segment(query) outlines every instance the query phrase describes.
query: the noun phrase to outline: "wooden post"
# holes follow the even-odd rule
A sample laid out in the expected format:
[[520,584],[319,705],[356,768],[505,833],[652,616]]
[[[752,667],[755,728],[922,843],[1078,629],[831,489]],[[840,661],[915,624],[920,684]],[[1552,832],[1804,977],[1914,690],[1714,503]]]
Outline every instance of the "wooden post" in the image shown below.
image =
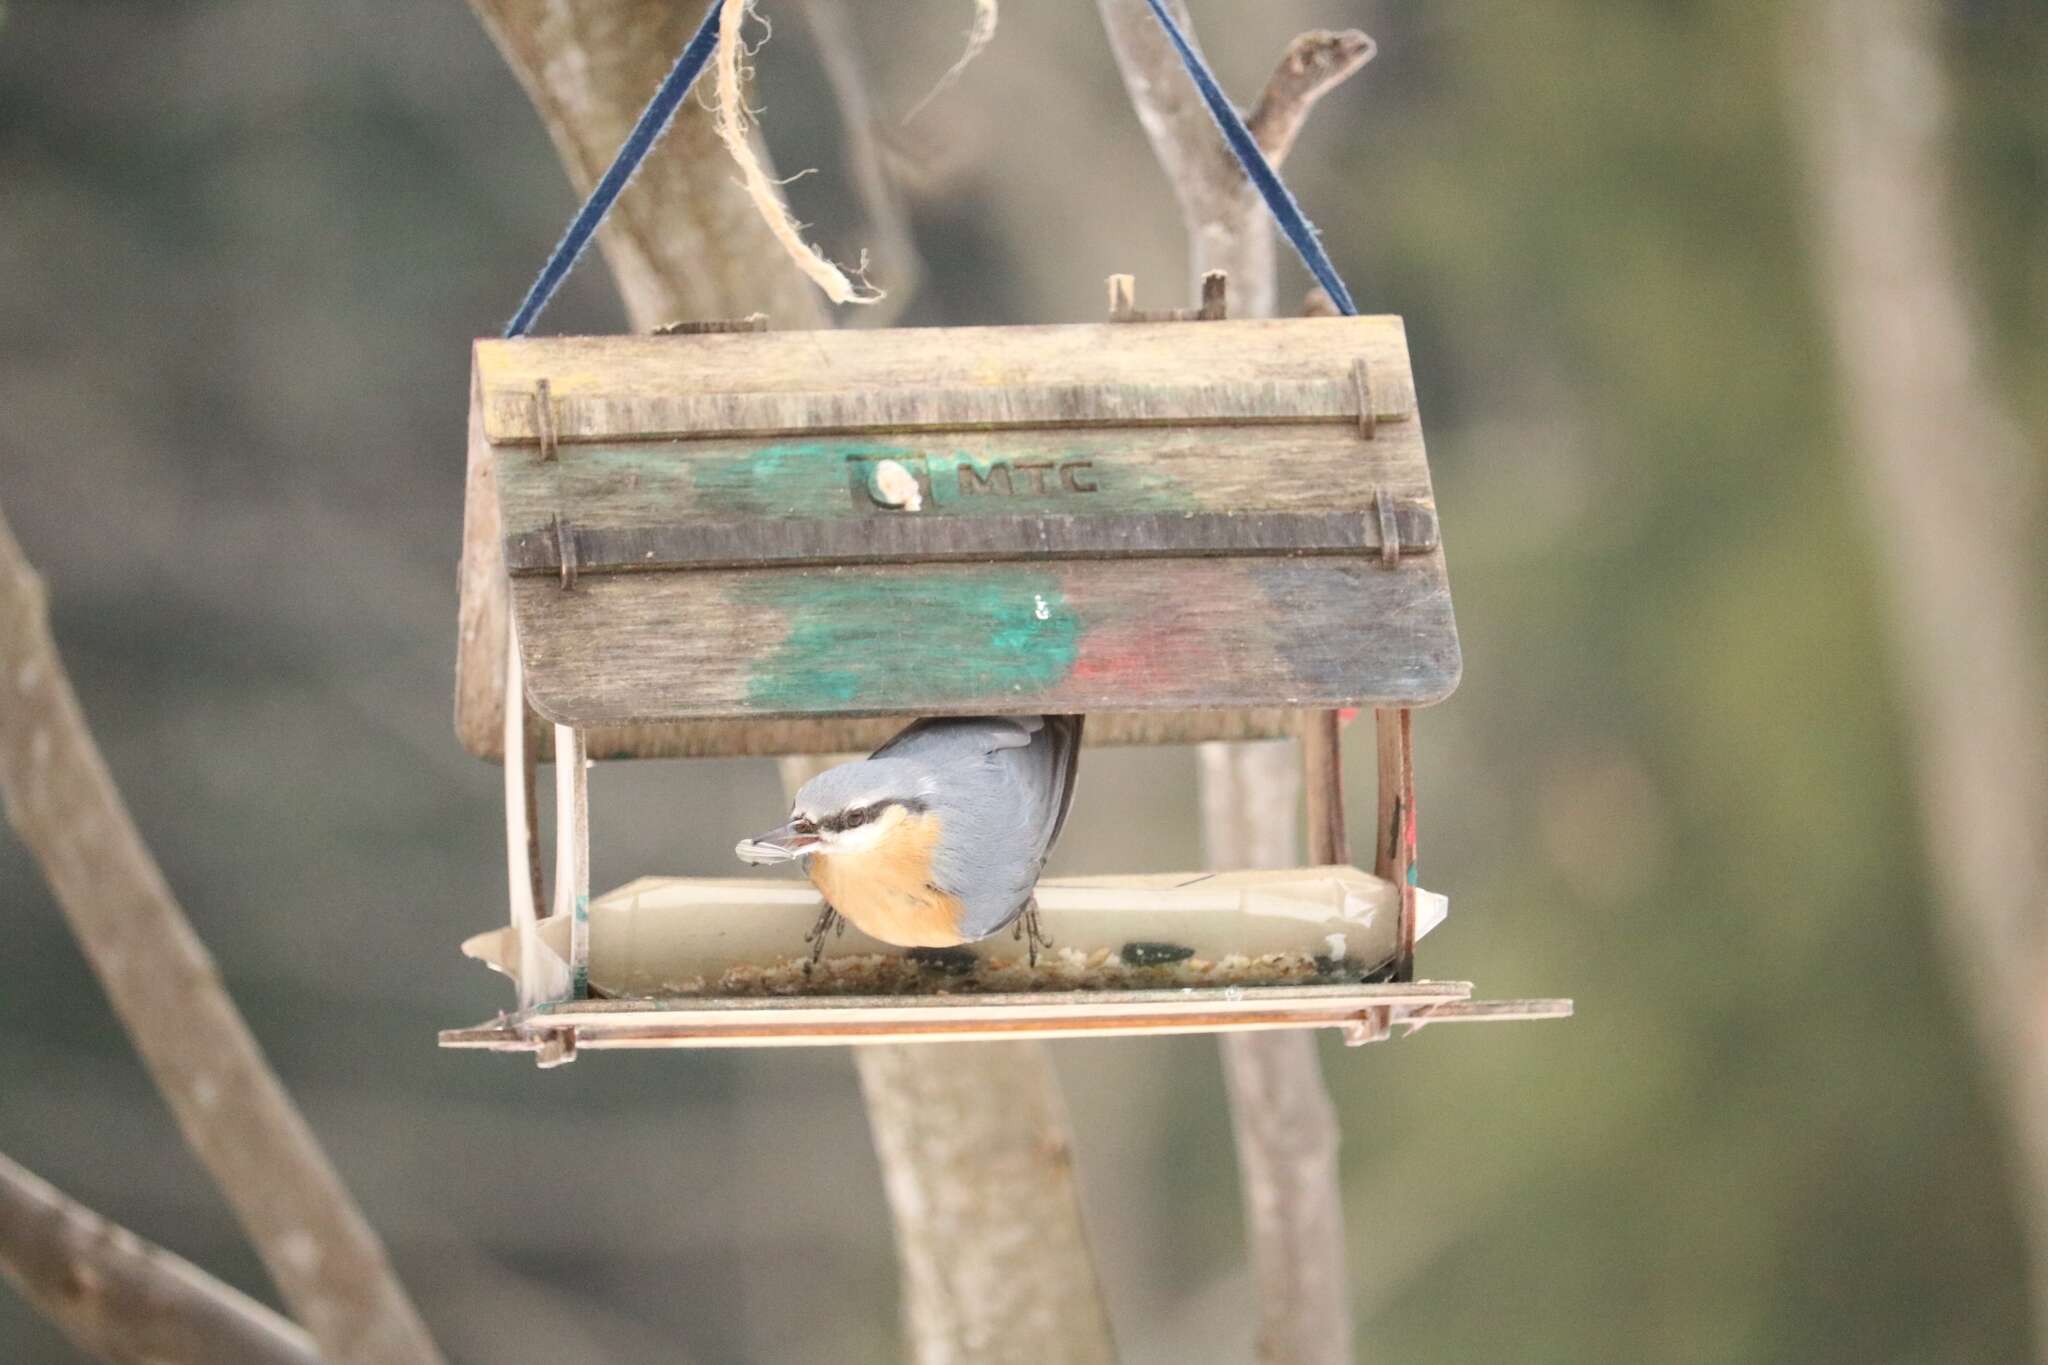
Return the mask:
[[532,789],[526,777],[527,763],[523,667],[513,628],[508,621],[503,710],[503,786],[506,811],[506,850],[510,923],[519,936],[520,966],[517,1001],[520,1011],[567,994],[567,978],[554,954],[544,945],[538,931],[539,884],[529,861],[529,845],[536,840],[536,813],[529,803]]
[[1411,709],[1377,709],[1375,717],[1378,782],[1378,814],[1375,839],[1375,874],[1394,883],[1401,891],[1401,928],[1394,980],[1412,981],[1415,938],[1415,888],[1411,877],[1416,852]]
[[1304,719],[1302,741],[1308,856],[1310,863],[1317,865],[1346,864],[1350,861],[1342,784],[1341,717],[1336,711],[1309,712]]
[[569,919],[568,998],[583,999],[588,995],[589,941],[588,909],[590,896],[588,773],[583,734],[575,728],[558,724],[554,728],[557,845],[554,913]]

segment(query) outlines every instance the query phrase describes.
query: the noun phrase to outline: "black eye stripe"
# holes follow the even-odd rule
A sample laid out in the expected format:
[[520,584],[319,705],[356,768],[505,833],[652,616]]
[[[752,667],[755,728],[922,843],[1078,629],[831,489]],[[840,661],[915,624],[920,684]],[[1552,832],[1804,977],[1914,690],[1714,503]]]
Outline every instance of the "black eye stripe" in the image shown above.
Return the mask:
[[836,815],[823,818],[818,824],[820,831],[836,833],[859,827],[879,818],[893,805],[901,805],[909,809],[921,810],[924,803],[884,800],[858,807],[851,807]]

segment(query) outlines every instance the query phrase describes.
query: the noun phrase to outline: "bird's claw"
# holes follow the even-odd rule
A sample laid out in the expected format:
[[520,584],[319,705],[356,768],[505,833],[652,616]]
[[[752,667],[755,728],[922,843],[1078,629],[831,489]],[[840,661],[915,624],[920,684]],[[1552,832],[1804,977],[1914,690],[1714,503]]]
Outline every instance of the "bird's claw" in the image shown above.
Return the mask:
[[828,933],[834,936],[844,935],[845,921],[829,903],[824,905],[812,928],[805,936],[805,941],[812,945],[807,967],[814,967],[820,962]]
[[1053,940],[1043,932],[1035,897],[1025,908],[1017,922],[1013,937],[1024,940],[1027,948],[1027,964],[1035,968],[1040,948],[1050,949]]

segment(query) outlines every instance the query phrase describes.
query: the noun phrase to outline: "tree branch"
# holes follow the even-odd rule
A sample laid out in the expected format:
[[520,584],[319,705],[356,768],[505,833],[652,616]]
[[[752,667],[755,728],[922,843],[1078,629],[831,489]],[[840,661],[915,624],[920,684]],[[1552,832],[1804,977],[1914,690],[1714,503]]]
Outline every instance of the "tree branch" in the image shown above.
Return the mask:
[[0,1154],[0,1274],[82,1350],[119,1365],[320,1365],[312,1340],[301,1328],[179,1257],[100,1217]]
[[0,516],[0,760],[0,788],[9,818],[43,869],[82,949],[190,1145],[231,1205],[292,1311],[332,1362],[437,1362],[440,1358],[377,1240],[262,1054],[138,833],[85,723],[48,630],[43,588]]
[[[1310,1033],[1230,1034],[1221,1040],[1260,1315],[1258,1360],[1276,1365],[1339,1365],[1352,1359],[1353,1338],[1338,1169],[1339,1129]],[[1177,193],[1189,235],[1191,273],[1196,281],[1213,269],[1228,273],[1231,312],[1239,316],[1271,316],[1275,311],[1274,237],[1265,207],[1233,158],[1145,0],[1097,0],[1137,115]],[[1300,751],[1290,744],[1203,745],[1199,756],[1206,859],[1214,867],[1288,866],[1299,856]],[[1370,59],[1374,45],[1363,33],[1306,33],[1290,44],[1254,114],[1254,132],[1271,159],[1285,156],[1314,102]],[[1183,3],[1166,1],[1193,42]]]
[[1315,30],[1298,35],[1290,44],[1246,122],[1261,150],[1276,167],[1284,160],[1315,103],[1374,58],[1377,45],[1361,30]]
[[[1234,316],[1263,317],[1276,314],[1274,237],[1265,208],[1229,150],[1158,23],[1143,0],[1097,0],[1105,28],[1135,110],[1180,205],[1190,244],[1189,276],[1191,292],[1208,271],[1223,270],[1230,276],[1230,309]],[[1370,61],[1377,48],[1361,30],[1306,32],[1290,42],[1247,122],[1260,146],[1276,167],[1284,160],[1312,108],[1325,95]],[[1183,0],[1164,0],[1193,43],[1196,39]]]
[[[1106,31],[1137,116],[1179,202],[1189,241],[1189,290],[1196,294],[1203,276],[1218,269],[1229,275],[1230,311],[1237,316],[1262,317],[1276,313],[1274,238],[1255,190],[1245,178],[1145,0],[1097,0]],[[1165,1],[1191,42],[1199,46],[1183,0]]]
[[1872,518],[1885,545],[1876,562],[1889,590],[1893,651],[1909,709],[1928,848],[1940,895],[1940,929],[1988,1055],[2005,1091],[2017,1156],[2014,1184],[2028,1229],[2038,1358],[2048,1361],[2048,892],[2048,670],[2040,651],[2043,605],[2039,529],[2048,517],[2037,460],[1987,382],[1949,215],[1948,86],[1937,49],[1937,9],[1907,0],[1808,0],[1785,52],[1785,74],[1813,190],[1813,250],[1823,302],[1833,324],[1845,422]]
[[1033,1365],[1050,1361],[1110,1365],[1117,1353],[1081,1215],[1068,1117],[1046,1046],[1028,1041],[859,1047],[856,1059],[894,1221],[902,1269],[906,1329],[914,1359],[927,1365],[964,1361]]
[[[778,246],[736,177],[707,112],[694,97],[684,102],[671,128],[623,194],[597,236],[636,331],[681,319],[718,319],[765,311],[778,329],[818,326],[827,320],[815,290]],[[704,3],[675,4],[672,0],[470,0],[537,110],[578,193],[586,193],[608,165],[707,7]]]

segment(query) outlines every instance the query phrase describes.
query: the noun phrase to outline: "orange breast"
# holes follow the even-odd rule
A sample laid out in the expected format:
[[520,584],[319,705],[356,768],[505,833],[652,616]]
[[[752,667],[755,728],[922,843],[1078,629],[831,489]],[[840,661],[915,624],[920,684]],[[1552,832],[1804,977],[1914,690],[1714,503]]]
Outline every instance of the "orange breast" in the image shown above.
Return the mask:
[[959,930],[962,908],[958,900],[937,890],[930,881],[932,854],[939,839],[940,817],[928,813],[905,818],[877,847],[861,853],[814,856],[808,860],[808,874],[828,903],[865,933],[884,942],[907,947],[949,947],[965,942]]

